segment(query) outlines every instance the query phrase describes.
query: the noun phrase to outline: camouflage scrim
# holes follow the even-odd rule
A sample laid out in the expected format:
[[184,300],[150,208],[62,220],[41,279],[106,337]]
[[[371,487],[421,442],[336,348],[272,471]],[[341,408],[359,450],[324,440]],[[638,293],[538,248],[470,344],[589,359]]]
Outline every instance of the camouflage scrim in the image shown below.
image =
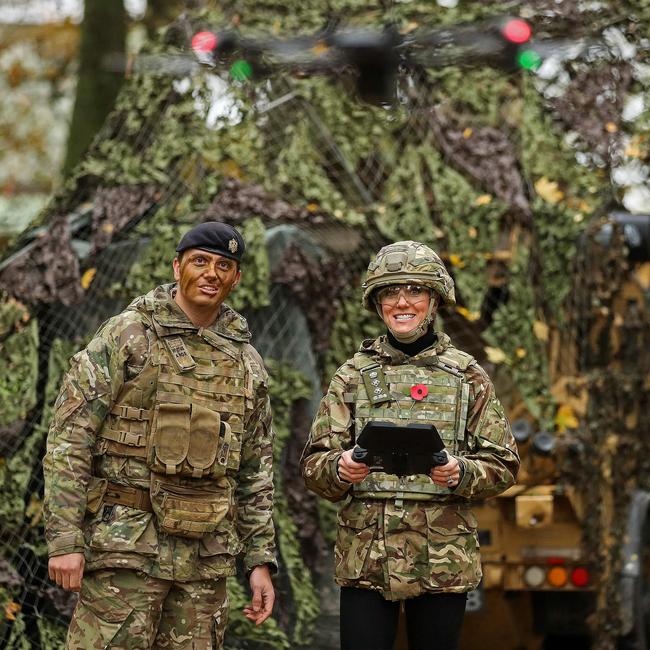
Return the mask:
[[[308,488],[323,497],[333,501],[346,499],[338,515],[335,579],[339,585],[368,588],[380,591],[385,598],[394,600],[416,596],[425,592],[464,592],[477,587],[481,577],[475,516],[470,509],[470,500],[494,496],[513,484],[519,467],[519,458],[510,428],[487,374],[470,356],[454,349],[446,335],[440,334],[435,345],[410,358],[390,345],[384,337],[363,344],[360,353],[385,368],[391,400],[372,409],[365,405],[357,355],[338,369],[321,404],[302,457],[303,474]],[[446,447],[457,444],[455,452],[463,467],[462,479],[456,489],[440,489],[412,498],[398,493],[358,491],[368,479],[354,487],[338,478],[336,467],[341,453],[353,446],[355,432],[366,417],[375,419],[427,421],[427,409],[436,408],[443,413],[452,413],[452,400],[442,392],[438,393],[441,404],[435,407],[435,398],[428,404],[417,404],[404,394],[402,383],[422,380],[422,373],[435,374],[438,379],[430,381],[432,387],[443,386],[435,363],[443,358],[447,366],[456,360],[463,383],[468,385],[467,415],[462,424],[462,441],[458,431],[444,435]],[[428,477],[420,475],[413,480],[434,484]],[[387,489],[395,479],[384,474]]]
[[375,259],[370,262],[362,288],[363,292],[362,301],[365,308],[373,312],[375,308],[372,296],[377,289],[386,286],[398,284],[419,284],[429,287],[443,299],[446,304],[455,304],[454,282],[445,267],[440,257],[429,247],[422,243],[411,241],[403,241],[393,243],[382,248],[378,253]]
[[[276,566],[272,503],[272,430],[266,371],[260,357],[248,343],[250,336],[245,319],[225,305],[213,326],[198,331],[172,299],[172,285],[165,285],[136,300],[128,309],[106,322],[84,350],[75,355],[56,403],[44,460],[46,536],[50,556],[85,551],[87,571],[117,567],[141,570],[155,578],[188,581],[223,577],[235,574],[235,557],[242,553],[246,570],[264,563]],[[163,493],[176,495],[178,504],[189,503],[190,522],[181,522],[179,535],[162,532],[162,523],[148,507],[140,508],[107,501],[107,483],[146,495],[150,492],[153,506]],[[151,432],[160,429],[178,427],[180,441],[190,441],[177,447],[194,476],[167,476],[150,471]],[[224,438],[202,473],[195,469],[206,461],[192,445],[192,436],[198,439],[210,432],[215,422],[223,422]],[[194,362],[183,371],[179,365],[187,359],[173,357],[173,338]],[[207,533],[183,537],[183,525],[197,528],[197,520]],[[168,419],[163,422],[159,416],[162,404],[176,405],[166,410]]]

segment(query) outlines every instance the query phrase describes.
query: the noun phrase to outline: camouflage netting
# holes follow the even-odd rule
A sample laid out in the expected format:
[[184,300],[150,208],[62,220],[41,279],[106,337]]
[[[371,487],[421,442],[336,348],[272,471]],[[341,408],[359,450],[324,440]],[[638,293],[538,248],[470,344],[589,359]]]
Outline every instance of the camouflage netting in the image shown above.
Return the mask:
[[[648,405],[647,326],[648,263],[629,262],[615,235],[599,253],[590,247],[605,223],[599,219],[616,202],[638,207],[650,152],[647,136],[650,76],[646,35],[650,29],[650,1],[589,2],[544,0],[444,3],[369,3],[358,0],[330,1],[328,10],[359,24],[394,23],[409,30],[516,11],[533,22],[539,37],[566,41],[536,75],[481,67],[428,69],[400,77],[400,104],[392,110],[360,104],[335,77],[293,78],[275,75],[262,82],[229,79],[226,73],[172,77],[163,70],[130,75],[114,109],[88,155],[40,217],[41,229],[27,234],[0,266],[0,447],[0,604],[6,613],[0,632],[9,648],[60,647],[74,600],[46,580],[46,555],[41,526],[42,458],[49,410],[68,357],[83,344],[102,321],[155,284],[169,279],[174,247],[181,233],[199,220],[222,219],[242,228],[249,250],[233,305],[245,313],[271,371],[276,440],[276,521],[281,561],[278,604],[271,625],[256,630],[240,614],[247,588],[233,579],[230,584],[233,606],[227,642],[229,648],[317,648],[322,636],[314,633],[318,612],[332,609],[315,587],[329,570],[325,560],[334,528],[333,509],[304,493],[297,462],[317,400],[334,369],[353,354],[361,339],[380,332],[378,320],[360,308],[359,282],[369,259],[383,244],[396,239],[419,239],[439,251],[457,282],[458,306],[443,309],[438,322],[458,346],[474,354],[495,378],[510,416],[527,418],[535,428],[579,437],[582,487],[601,486],[585,495],[593,515],[585,531],[585,545],[599,554],[607,575],[614,575],[624,513],[625,495],[650,481],[647,443],[633,436]],[[314,31],[326,22],[324,3],[268,0],[248,3],[222,2],[219,9],[183,16],[146,47],[149,54],[187,52],[187,35],[206,27],[238,26],[242,32],[280,34]],[[611,647],[618,630],[613,580],[600,586],[600,607],[594,621],[599,648]],[[567,47],[578,38],[601,45],[591,49]],[[642,112],[624,111],[630,101],[641,97]]]

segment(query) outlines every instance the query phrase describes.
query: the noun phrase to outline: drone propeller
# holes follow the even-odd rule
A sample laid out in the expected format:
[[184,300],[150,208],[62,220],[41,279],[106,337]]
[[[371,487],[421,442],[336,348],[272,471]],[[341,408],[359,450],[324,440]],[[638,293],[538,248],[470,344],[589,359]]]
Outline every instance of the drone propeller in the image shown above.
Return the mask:
[[542,62],[527,46],[533,31],[527,22],[519,18],[502,17],[481,23],[463,24],[432,31],[402,35],[392,26],[381,31],[366,29],[345,30],[331,29],[325,33],[282,40],[277,39],[255,40],[243,38],[233,31],[220,32],[200,31],[192,37],[192,47],[198,60],[205,65],[217,67],[234,56],[249,62],[251,75],[261,75],[265,69],[284,68],[298,74],[326,73],[349,68],[357,73],[357,91],[361,99],[372,104],[390,104],[394,100],[397,74],[400,67],[410,68],[416,65],[431,67],[454,65],[488,65],[512,68],[533,68]]
[[396,95],[398,70],[419,67],[443,67],[452,65],[479,66],[486,65],[510,69],[539,67],[543,58],[531,44],[532,30],[529,24],[520,18],[500,17],[485,22],[460,24],[440,29],[402,34],[392,25],[382,30],[362,29],[339,29],[335,23],[318,33],[281,39],[268,37],[255,39],[242,36],[235,30],[218,31],[202,30],[192,34],[189,45],[193,54],[139,56],[132,63],[113,58],[107,63],[111,69],[185,76],[205,67],[220,70],[228,68],[232,77],[239,81],[251,78],[263,78],[278,70],[301,76],[349,71],[354,72],[357,93],[362,100],[375,105],[392,104]]

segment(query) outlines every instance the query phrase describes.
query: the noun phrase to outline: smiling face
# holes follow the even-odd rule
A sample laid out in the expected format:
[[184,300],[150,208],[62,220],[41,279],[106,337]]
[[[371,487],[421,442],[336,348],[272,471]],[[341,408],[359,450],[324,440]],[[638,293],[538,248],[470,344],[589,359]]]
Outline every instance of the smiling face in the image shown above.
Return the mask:
[[197,323],[197,318],[203,321],[211,316],[216,317],[219,308],[239,281],[241,274],[236,261],[218,254],[208,252],[198,249],[186,249],[180,258],[175,258],[173,262],[174,276],[178,284],[178,288],[175,300],[195,324],[206,326],[205,322]]
[[[391,331],[397,334],[408,334],[420,325],[427,315],[431,301],[435,299],[427,288],[416,285],[406,285],[402,286],[396,285],[377,292],[377,301],[380,305],[382,318],[384,322]],[[434,304],[433,315],[434,315],[438,304]]]

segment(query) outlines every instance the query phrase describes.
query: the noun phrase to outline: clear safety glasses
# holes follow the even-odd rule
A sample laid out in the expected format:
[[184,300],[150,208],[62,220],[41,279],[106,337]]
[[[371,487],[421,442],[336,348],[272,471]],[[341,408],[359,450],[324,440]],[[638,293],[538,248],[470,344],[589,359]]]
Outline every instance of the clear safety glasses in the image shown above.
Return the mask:
[[431,295],[431,291],[426,287],[419,285],[391,285],[377,290],[376,299],[377,303],[388,306],[395,306],[399,301],[401,295],[409,305],[413,305],[424,300]]

